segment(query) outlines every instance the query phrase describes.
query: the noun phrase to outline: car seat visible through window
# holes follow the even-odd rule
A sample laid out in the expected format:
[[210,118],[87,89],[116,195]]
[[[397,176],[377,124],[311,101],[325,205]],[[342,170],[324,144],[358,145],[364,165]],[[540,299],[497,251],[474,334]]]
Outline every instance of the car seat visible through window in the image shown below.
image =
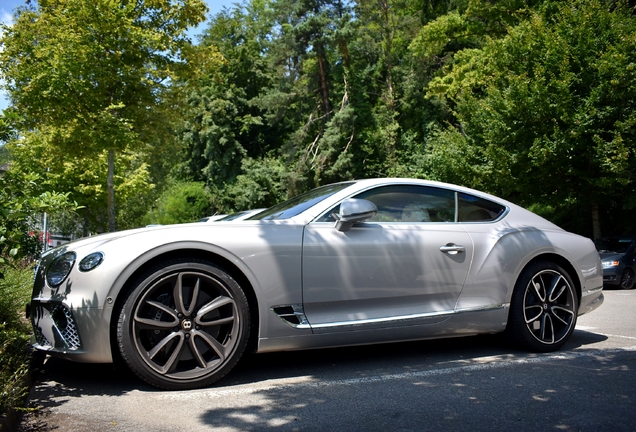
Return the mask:
[[430,216],[427,209],[423,207],[416,205],[407,205],[404,209],[402,215],[402,222],[431,222]]

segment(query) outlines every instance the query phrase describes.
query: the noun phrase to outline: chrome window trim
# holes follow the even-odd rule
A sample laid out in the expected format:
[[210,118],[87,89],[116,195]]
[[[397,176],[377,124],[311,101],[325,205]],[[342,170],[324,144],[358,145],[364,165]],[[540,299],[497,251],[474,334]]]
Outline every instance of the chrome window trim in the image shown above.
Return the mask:
[[[344,200],[358,195],[371,189],[386,186],[416,186],[442,189],[454,192],[455,216],[453,221],[443,222],[439,221],[431,222],[405,222],[401,221],[389,222],[365,221],[364,223],[383,224],[392,224],[396,223],[405,224],[466,224],[484,224],[497,223],[507,216],[511,210],[509,206],[488,198],[483,198],[478,195],[474,195],[468,192],[462,192],[446,187],[435,185],[425,185],[406,183],[386,183],[386,184],[370,186],[366,188],[357,191],[344,198],[332,205],[312,219],[309,223],[335,224],[335,220],[326,222],[318,221],[331,211]],[[489,201],[500,206],[504,207],[504,211],[495,219],[487,221],[466,221],[462,222],[458,220],[459,216],[459,193],[464,193],[468,195],[472,195],[478,198]]]

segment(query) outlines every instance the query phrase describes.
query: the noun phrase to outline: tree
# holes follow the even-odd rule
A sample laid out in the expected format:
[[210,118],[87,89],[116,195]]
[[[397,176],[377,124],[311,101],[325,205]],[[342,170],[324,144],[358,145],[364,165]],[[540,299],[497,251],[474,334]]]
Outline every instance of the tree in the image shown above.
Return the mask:
[[[28,131],[19,139],[11,141],[5,145],[11,152],[11,171],[38,175],[40,186],[46,190],[64,191],[72,201],[77,202],[82,208],[75,216],[80,235],[86,236],[90,233],[106,231],[108,222],[106,212],[107,192],[105,187],[107,174],[103,168],[107,163],[109,153],[105,150],[89,158],[67,152],[63,146],[56,145],[62,138],[58,137],[59,130],[54,127],[42,127],[36,131]],[[123,214],[118,215],[119,225],[126,228],[139,226],[141,219],[151,204],[143,205],[153,188],[148,165],[143,154],[126,150],[119,153],[118,162],[113,176],[120,210]]]
[[35,7],[19,9],[13,26],[3,25],[2,50],[0,54],[0,68],[12,105],[11,110],[24,116],[21,131],[36,131],[44,127],[57,128],[55,145],[74,155],[89,159],[107,152],[107,186],[108,230],[115,230],[114,180],[116,155],[131,150],[140,150],[161,128],[162,122],[154,110],[186,67],[185,61],[191,45],[185,34],[186,29],[203,21],[206,7],[202,0],[142,0],[133,2],[122,0],[40,0]]
[[[16,133],[14,125],[19,118],[16,113],[10,112],[0,112],[0,143],[6,143],[11,139],[16,138]],[[5,156],[0,160],[0,164],[6,162]],[[0,146],[0,150],[6,155],[4,152]]]
[[170,224],[194,222],[201,218],[211,214],[210,194],[205,189],[204,184],[197,182],[175,182],[168,187],[161,195],[157,201],[155,206],[144,218],[146,224]]
[[45,190],[40,183],[37,175],[33,174],[26,175],[18,171],[9,170],[0,177],[0,278],[2,278],[5,269],[21,259],[27,257],[33,258],[37,257],[39,249],[38,231],[36,217],[44,212],[54,210],[66,210],[73,211],[78,207],[70,201],[66,195]]
[[454,103],[457,122],[439,130],[431,141],[426,163],[435,177],[482,188],[524,203],[556,207],[585,208],[594,238],[601,236],[601,204],[618,203],[617,211],[628,212],[636,208],[634,177],[636,166],[636,24],[630,9],[623,4],[614,7],[597,0],[578,0],[532,14],[531,18],[512,28],[507,36],[497,40],[489,40],[482,49],[463,50],[455,55],[455,62],[451,70],[431,83],[429,94],[443,96]]
[[276,128],[265,124],[262,117],[262,110],[252,102],[270,82],[271,77],[263,53],[269,44],[269,34],[272,25],[271,12],[266,1],[253,1],[248,4],[223,11],[213,17],[201,40],[201,48],[217,54],[219,59],[213,67],[200,67],[201,75],[188,83],[188,96],[189,112],[183,128],[182,135],[185,151],[185,161],[181,170],[181,176],[199,181],[220,189],[227,183],[232,183],[241,172],[241,161],[247,157],[258,158],[263,156],[277,144],[272,137],[280,135]]
[[564,0],[445,0],[439,1],[427,0],[423,9],[424,24],[417,35],[412,41],[411,50],[419,56],[436,57],[441,64],[451,61],[454,53],[463,49],[481,47],[490,38],[500,38],[507,35],[509,29],[530,16],[533,10],[546,3],[557,3]]

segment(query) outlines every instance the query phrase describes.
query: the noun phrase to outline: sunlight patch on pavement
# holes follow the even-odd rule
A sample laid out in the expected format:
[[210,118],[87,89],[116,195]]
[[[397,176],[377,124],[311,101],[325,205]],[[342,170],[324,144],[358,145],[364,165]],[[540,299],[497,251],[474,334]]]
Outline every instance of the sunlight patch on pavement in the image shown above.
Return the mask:
[[317,381],[315,377],[309,376],[270,380],[260,383],[237,386],[233,388],[206,389],[177,393],[163,393],[158,395],[158,399],[181,400],[207,398],[221,398],[234,395],[255,394],[262,392],[280,391],[292,387],[316,388],[333,386],[354,385],[400,380],[411,380],[450,374],[454,374],[502,368],[517,365],[542,363],[551,361],[568,360],[625,352],[631,352],[636,351],[636,346],[630,347],[605,350],[585,350],[562,353],[540,355],[531,357],[511,359],[507,360],[438,369],[426,370],[421,371],[333,380],[325,380]]

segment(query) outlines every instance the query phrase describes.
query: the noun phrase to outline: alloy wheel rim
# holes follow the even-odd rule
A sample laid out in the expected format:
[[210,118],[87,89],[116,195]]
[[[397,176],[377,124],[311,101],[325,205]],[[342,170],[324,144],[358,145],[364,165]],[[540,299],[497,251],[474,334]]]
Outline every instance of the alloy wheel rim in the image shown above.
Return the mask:
[[625,289],[628,289],[632,287],[634,282],[633,283],[634,276],[633,272],[631,272],[628,268],[623,274],[621,282],[621,287]]
[[574,324],[576,315],[575,296],[569,281],[559,272],[554,270],[543,270],[532,277],[525,289],[523,307],[524,320],[529,331],[536,340],[547,345],[557,344],[567,336]]
[[240,322],[236,303],[223,283],[216,278],[204,272],[183,271],[164,276],[152,283],[137,303],[134,309],[131,329],[137,353],[154,372],[168,378],[179,380],[191,380],[210,374],[222,367],[237,347]]

